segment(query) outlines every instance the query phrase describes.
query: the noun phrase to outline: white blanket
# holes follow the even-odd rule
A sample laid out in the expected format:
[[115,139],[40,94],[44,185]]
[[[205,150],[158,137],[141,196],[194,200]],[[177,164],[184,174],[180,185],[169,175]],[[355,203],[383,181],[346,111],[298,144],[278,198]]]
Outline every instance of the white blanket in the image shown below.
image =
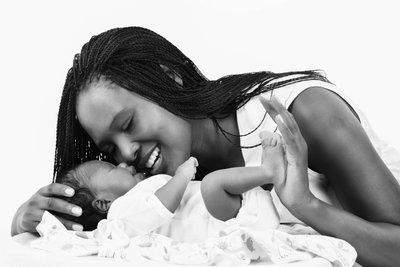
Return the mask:
[[37,228],[41,237],[30,243],[32,247],[53,252],[76,256],[95,255],[114,258],[126,261],[134,261],[139,257],[154,261],[173,264],[192,265],[246,265],[251,263],[280,264],[309,260],[316,257],[322,258],[328,261],[334,266],[351,266],[355,263],[356,255],[354,248],[345,241],[317,234],[311,228],[300,225],[283,226],[276,230],[252,231],[238,227],[232,227],[221,232],[219,236],[199,243],[184,243],[175,241],[167,237],[153,233],[142,235],[129,239],[119,224],[111,221],[103,220],[96,231],[88,232],[81,232],[69,231],[52,215],[46,212]]

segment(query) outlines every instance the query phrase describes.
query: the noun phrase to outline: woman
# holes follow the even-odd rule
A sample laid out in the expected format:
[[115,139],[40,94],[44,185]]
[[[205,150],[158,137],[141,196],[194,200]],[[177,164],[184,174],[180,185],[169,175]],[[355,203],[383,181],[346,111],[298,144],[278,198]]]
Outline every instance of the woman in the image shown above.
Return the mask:
[[[359,255],[358,262],[366,266],[391,266],[400,264],[398,254],[400,247],[400,189],[394,175],[399,175],[400,156],[376,138],[362,114],[320,73],[313,71],[282,73],[261,72],[227,76],[215,81],[207,80],[190,59],[164,38],[149,30],[137,27],[110,30],[92,38],[75,58],[66,80],[59,111],[54,176],[55,180],[69,169],[82,162],[96,158],[134,165],[138,170],[151,174],[163,173],[172,174],[179,164],[192,155],[199,159],[199,178],[211,171],[229,167],[258,165],[261,157],[258,134],[261,130],[280,130],[286,147],[287,177],[274,185],[275,202],[281,216],[281,223],[303,222],[324,234],[344,239],[355,247]],[[12,227],[12,234],[34,230],[45,209],[80,216],[81,209],[57,198],[74,194],[68,187],[54,183],[42,188],[20,207],[15,216]],[[67,227],[77,229],[81,227],[69,221],[63,221]],[[154,161],[149,162],[150,154],[159,150]],[[279,103],[275,96],[279,97],[284,104]],[[266,109],[271,117],[266,116]]]

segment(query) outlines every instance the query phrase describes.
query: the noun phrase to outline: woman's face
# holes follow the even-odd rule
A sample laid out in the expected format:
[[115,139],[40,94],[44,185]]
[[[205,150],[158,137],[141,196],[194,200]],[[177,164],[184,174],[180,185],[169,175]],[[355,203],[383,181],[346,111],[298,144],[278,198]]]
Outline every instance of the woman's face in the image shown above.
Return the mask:
[[80,123],[96,144],[100,150],[112,154],[117,162],[124,162],[135,165],[138,169],[146,168],[148,173],[153,174],[165,173],[173,175],[177,167],[191,155],[191,128],[189,122],[173,114],[154,103],[102,78],[90,85],[78,95],[76,107],[77,116]]

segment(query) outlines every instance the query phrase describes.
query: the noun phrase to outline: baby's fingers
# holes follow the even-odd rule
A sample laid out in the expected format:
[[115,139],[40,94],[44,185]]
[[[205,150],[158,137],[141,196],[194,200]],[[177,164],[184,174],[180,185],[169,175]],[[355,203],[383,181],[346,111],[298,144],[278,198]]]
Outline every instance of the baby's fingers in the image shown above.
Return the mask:
[[192,162],[192,163],[194,167],[198,167],[199,164],[198,163],[197,159],[194,157],[190,157],[188,160],[188,162]]

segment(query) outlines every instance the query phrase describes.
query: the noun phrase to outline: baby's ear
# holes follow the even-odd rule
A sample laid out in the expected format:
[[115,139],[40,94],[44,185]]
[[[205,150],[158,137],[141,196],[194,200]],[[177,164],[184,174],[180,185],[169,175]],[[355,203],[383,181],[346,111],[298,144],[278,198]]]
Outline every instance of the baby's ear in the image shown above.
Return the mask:
[[93,199],[92,205],[94,209],[101,213],[107,213],[109,209],[112,202],[112,201],[104,199],[95,199],[94,201]]

